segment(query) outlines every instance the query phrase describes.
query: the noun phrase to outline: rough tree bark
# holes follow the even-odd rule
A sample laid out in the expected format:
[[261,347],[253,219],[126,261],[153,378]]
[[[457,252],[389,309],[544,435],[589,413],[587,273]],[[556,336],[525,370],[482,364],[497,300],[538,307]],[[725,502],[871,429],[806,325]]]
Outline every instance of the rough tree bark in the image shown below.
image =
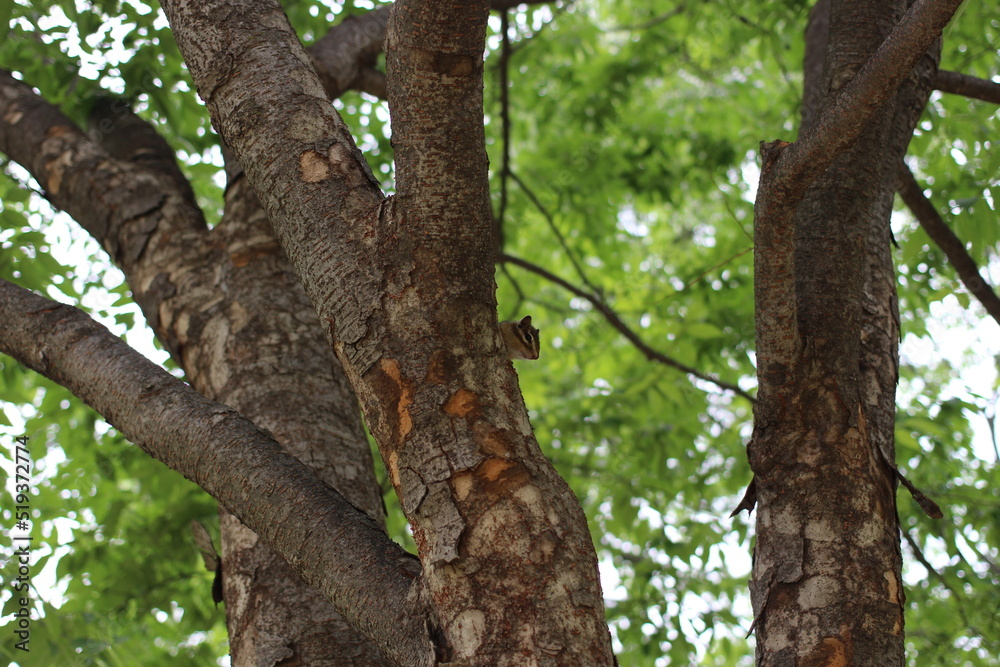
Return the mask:
[[[153,330],[203,395],[224,402],[273,432],[286,448],[367,513],[381,522],[380,490],[371,473],[371,457],[352,393],[328,346],[313,311],[249,188],[239,181],[227,190],[227,211],[218,227],[209,231],[168,145],[120,99],[97,103],[92,114],[92,143],[56,109],[33,94],[30,88],[4,72],[0,74],[0,149],[31,172],[54,205],[70,213],[103,245],[124,273]],[[297,657],[312,664],[379,664],[379,652],[344,623],[316,590],[304,584],[270,549],[224,512],[222,526],[227,611],[234,664],[257,664],[259,659]]]
[[893,429],[899,323],[890,248],[889,220],[899,164],[936,72],[936,50],[922,58],[959,3],[916,3],[900,22],[906,3],[849,3],[823,0],[814,9],[807,34],[803,126],[798,144],[775,143],[763,146],[764,165],[755,213],[756,308],[760,388],[749,454],[759,506],[752,588],[759,665],[903,665],[903,596],[895,490]]
[[419,572],[415,559],[386,537],[381,526],[346,500],[266,433],[230,408],[209,400],[135,351],[77,309],[44,298],[0,280],[0,348],[26,366],[67,387],[143,450],[202,487],[262,538],[289,563],[293,570],[328,598],[347,621],[373,639],[386,656],[398,664],[430,664],[425,620],[411,591]]
[[[235,149],[256,186],[362,400],[421,548],[424,570],[418,589],[433,613],[400,621],[400,614],[422,609],[419,599],[399,600],[412,576],[388,543],[382,546],[350,505],[306,482],[298,468],[291,478],[304,489],[265,487],[287,506],[278,517],[262,496],[257,472],[236,485],[225,481],[248,473],[225,433],[207,437],[223,408],[186,412],[192,433],[177,428],[185,419],[151,426],[141,413],[153,398],[173,393],[169,378],[146,369],[130,381],[138,390],[131,397],[108,389],[127,369],[108,360],[99,368],[84,369],[52,351],[99,336],[78,322],[69,341],[41,325],[77,320],[62,307],[47,306],[5,288],[4,303],[34,337],[5,337],[5,351],[68,385],[111,417],[121,430],[203,486],[241,516],[399,664],[427,664],[433,644],[439,660],[465,660],[472,664],[522,664],[527,653],[539,663],[608,664],[612,661],[592,543],[579,504],[539,451],[496,327],[481,97],[486,5],[482,2],[446,16],[420,4],[402,8],[391,38],[389,94],[394,96],[394,133],[400,157],[398,196],[384,200],[344,128],[330,108],[278,5],[237,8],[220,4],[178,8],[171,16],[220,129]],[[57,117],[37,123],[24,85],[5,79],[6,152],[18,153],[58,205],[72,213],[128,272],[135,296],[155,329],[201,390],[225,398],[251,413],[269,397],[234,378],[233,367],[252,357],[261,371],[279,356],[296,325],[278,324],[275,351],[256,356],[248,349],[258,328],[259,294],[241,293],[240,272],[251,264],[280,283],[288,278],[265,234],[240,242],[238,228],[222,226],[212,244],[184,181],[168,159],[154,166],[151,153],[128,155],[129,142],[108,141],[106,154]],[[313,507],[319,497],[351,516],[342,529],[363,534],[361,552],[328,543],[330,531],[288,522],[287,507]],[[380,558],[379,604],[356,592],[357,563]],[[246,649],[246,656],[303,660],[300,646],[280,643]],[[267,86],[254,86],[260,55],[271,68]],[[300,555],[302,530],[317,537],[313,551]],[[188,249],[214,248],[191,262]],[[352,501],[367,509],[372,494]],[[309,460],[312,444],[296,452]],[[24,129],[40,130],[29,143]]]
[[474,664],[522,664],[526,654],[543,663],[610,664],[611,657],[594,551],[578,501],[544,458],[531,432],[512,368],[504,357],[496,325],[482,114],[482,59],[488,3],[471,3],[442,10],[431,4],[396,5],[388,33],[388,83],[397,161],[398,195],[385,200],[345,128],[329,104],[279,6],[268,3],[167,3],[163,4],[196,83],[224,140],[237,154],[323,322],[359,398],[414,531],[424,569],[421,586],[434,612],[428,620],[440,660],[464,660]]

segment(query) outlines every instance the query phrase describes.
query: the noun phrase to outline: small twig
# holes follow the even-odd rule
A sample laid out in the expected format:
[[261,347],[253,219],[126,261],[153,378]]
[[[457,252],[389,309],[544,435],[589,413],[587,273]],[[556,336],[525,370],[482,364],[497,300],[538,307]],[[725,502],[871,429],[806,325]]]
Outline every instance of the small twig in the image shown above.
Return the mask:
[[[551,25],[555,23],[559,16],[567,11],[574,4],[574,0],[570,0],[554,8],[550,7],[551,13],[550,19],[541,25],[537,31],[522,33],[519,43],[511,49],[513,53],[530,44]],[[524,3],[519,0],[513,0],[510,4],[511,9],[521,4],[548,4],[550,0],[541,0]],[[496,1],[491,3],[492,9],[497,10],[500,2]]]
[[611,28],[610,31],[634,31],[645,30],[665,22],[674,17],[682,13],[686,10],[686,4],[681,2],[673,9],[660,15],[641,23]]
[[897,479],[911,494],[914,500],[929,517],[935,519],[942,519],[943,513],[938,504],[924,493],[905,477],[898,468],[894,468],[894,473]]
[[992,406],[988,406],[983,409],[982,413],[987,422],[989,429],[995,456],[995,461],[1000,464],[1000,443],[998,443],[996,425],[996,407],[1000,399],[1000,392],[995,392],[993,397]]
[[910,547],[915,557],[928,572],[931,575],[938,579],[941,583],[952,595],[961,618],[966,627],[972,627],[959,601],[959,597],[957,593],[947,581],[943,575],[932,566],[923,554],[922,550],[910,534],[909,531],[903,530],[902,535]]
[[932,203],[923,193],[913,174],[905,164],[899,163],[899,192],[902,198],[926,233],[943,250],[962,282],[972,295],[976,297],[984,307],[989,315],[1000,324],[1000,298],[982,275],[975,262],[966,250],[963,243],[946,224]]
[[519,178],[517,174],[512,171],[510,173],[512,178],[525,193],[528,198],[543,216],[575,270],[580,279],[593,293],[597,294],[601,292],[590,282],[571,249],[569,247],[564,236],[555,224],[553,217],[531,189]]
[[748,514],[755,508],[757,501],[757,494],[755,477],[753,477],[746,489],[744,494],[739,503],[729,516],[730,518],[734,517],[742,511],[746,510]]
[[710,383],[724,390],[729,391],[746,399],[752,403],[755,401],[754,397],[736,385],[722,380],[686,365],[650,347],[606,304],[596,295],[582,290],[556,275],[539,266],[522,259],[506,254],[499,254],[498,262],[517,265],[562,287],[573,294],[590,302],[598,312],[648,359],[676,369]]
[[686,290],[701,280],[707,275],[717,270],[752,251],[753,251],[753,247],[749,247],[736,253],[713,266],[706,269],[686,282],[680,291]]
[[[974,541],[966,539],[965,541],[966,547],[976,555],[982,562],[986,564],[991,573],[995,575],[1000,575],[1000,566],[980,550],[976,545]],[[967,559],[963,560],[968,563]],[[972,567],[971,562],[969,567]]]
[[508,202],[508,180],[511,174],[510,169],[510,118],[509,95],[509,69],[511,52],[509,34],[509,18],[507,10],[502,10],[500,14],[501,22],[501,47],[498,65],[499,75],[499,90],[502,139],[502,151],[500,175],[500,199],[496,222],[496,244],[498,252],[502,251],[504,243],[504,232],[505,214]]
[[[753,243],[753,237],[752,233],[748,232],[744,225],[737,216],[735,211],[732,206],[728,197],[723,196],[721,199],[723,205],[726,209],[730,217],[736,224],[745,237],[746,237],[751,244]],[[722,189],[717,185],[716,187],[721,191]]]
[[920,547],[913,538],[908,530],[901,531],[904,538],[909,545],[915,557],[928,572],[930,574],[934,576],[950,591],[954,594],[954,591],[945,579],[929,562]]

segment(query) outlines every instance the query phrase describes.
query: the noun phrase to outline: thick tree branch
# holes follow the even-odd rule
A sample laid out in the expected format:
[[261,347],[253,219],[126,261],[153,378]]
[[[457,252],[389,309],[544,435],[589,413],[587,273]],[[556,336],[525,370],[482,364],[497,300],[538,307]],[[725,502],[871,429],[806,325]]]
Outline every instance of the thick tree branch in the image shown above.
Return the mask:
[[970,293],[979,300],[991,317],[1000,325],[1000,298],[982,274],[972,257],[967,252],[964,244],[947,225],[931,201],[926,197],[911,170],[902,162],[899,167],[899,194],[926,233],[943,251]]
[[756,399],[736,385],[722,380],[686,365],[652,348],[622,320],[613,309],[595,295],[580,289],[556,275],[539,266],[509,254],[501,254],[497,259],[502,263],[514,264],[562,287],[573,294],[590,302],[601,315],[648,359],[676,369],[715,385],[725,391],[729,391],[752,402]]
[[826,49],[829,42],[830,16],[830,0],[817,0],[809,12],[805,35],[803,66],[803,96],[801,112],[802,117],[801,132],[808,132],[818,116],[826,88],[822,83],[826,58]]
[[[349,90],[358,90],[383,99],[386,97],[386,81],[384,73],[376,69],[377,55],[382,52],[385,38],[385,28],[392,5],[383,5],[367,14],[347,17],[308,49],[317,73],[331,99],[336,99]],[[502,12],[523,5],[550,4],[552,0],[492,0],[491,9]]]
[[508,14],[505,9],[501,14],[501,26],[500,30],[501,42],[500,55],[497,63],[501,127],[501,147],[502,151],[499,176],[500,192],[498,208],[494,224],[496,236],[496,246],[498,254],[503,251],[505,239],[504,234],[505,218],[508,201],[508,181],[511,174],[510,167],[510,136],[511,124],[509,94],[509,74],[511,51],[509,34],[509,19]]
[[[349,341],[342,351],[367,369],[374,360],[374,337],[364,338],[368,327],[364,320],[377,303],[344,294],[340,283],[350,281],[355,289],[376,284],[380,278],[369,254],[383,194],[345,125],[332,107],[307,57],[278,3],[245,3],[241,11],[224,2],[162,2],[188,66],[224,143],[235,152],[273,225],[277,237],[334,341]],[[365,267],[348,271],[330,269],[334,266]],[[343,364],[350,374],[351,362]]]
[[[167,267],[190,278],[204,266],[205,256],[191,249],[205,248],[209,230],[183,175],[153,147],[162,140],[136,127],[127,109],[98,105],[96,135],[123,159],[117,159],[82,133],[70,119],[5,70],[0,70],[0,150],[27,169],[45,190],[45,197],[56,207],[66,212],[101,244],[115,264],[127,274],[134,297],[149,323],[180,364],[178,337],[160,325],[160,304],[178,292]],[[119,142],[116,132],[122,129],[124,138]]]
[[952,71],[938,71],[934,86],[942,92],[950,93],[980,100],[1000,105],[1000,83]]
[[[0,150],[27,169],[45,190],[46,197],[57,207],[67,212],[99,242],[119,265],[126,266],[135,262],[158,232],[168,231],[175,235],[185,235],[188,242],[207,231],[201,212],[193,207],[190,187],[178,173],[168,174],[162,165],[154,164],[148,169],[127,162],[110,159],[108,153],[84,135],[70,119],[5,70],[0,69]],[[117,128],[121,118],[109,119],[104,122],[102,133],[109,136]]]
[[855,142],[870,119],[895,93],[914,65],[940,35],[963,0],[918,0],[905,14],[883,43],[845,88],[831,108],[821,117],[814,129],[795,143],[785,147],[777,157],[770,186],[776,194],[782,195],[782,205],[794,205],[804,194],[807,187],[826,170],[843,150]]
[[[855,652],[867,664],[903,664],[904,648],[900,631],[904,606],[899,594],[866,599],[854,592],[898,584],[900,568],[898,518],[895,509],[892,440],[898,322],[888,232],[893,176],[910,133],[911,111],[919,109],[936,63],[932,45],[959,4],[958,0],[918,0],[898,19],[907,2],[851,2],[818,2],[812,24],[807,36],[827,43],[808,45],[805,84],[820,89],[806,94],[804,124],[798,144],[774,143],[762,145],[762,171],[755,209],[755,299],[759,388],[748,458],[755,478],[741,509],[757,501],[757,538],[750,590],[757,632],[757,661],[761,664],[828,662],[833,653]],[[840,595],[818,602],[808,594],[810,583],[825,576]],[[844,527],[830,540],[811,533],[809,527],[826,523]],[[897,93],[924,54],[928,56],[906,92]],[[870,508],[861,517],[853,508]]]
[[[78,309],[51,301],[4,281],[0,281],[0,349],[26,366],[67,387],[145,451],[203,488],[259,535],[307,581],[322,591],[348,620],[374,640],[388,657],[426,655],[428,645],[422,616],[407,603],[407,596],[419,570],[413,558],[388,538],[379,526],[286,452],[266,433],[229,408],[209,400],[141,355]],[[234,471],[240,471],[241,483],[233,484]]]
[[[467,15],[469,34],[449,34],[443,29],[454,15],[443,16],[428,2],[402,1],[395,4],[386,42],[387,71],[393,79],[389,94],[394,148],[397,161],[407,164],[409,168],[397,171],[397,191],[400,197],[399,204],[420,217],[430,233],[442,233],[445,229],[435,229],[447,221],[446,211],[462,210],[471,223],[466,230],[448,229],[450,233],[472,233],[488,237],[492,230],[492,212],[483,210],[484,201],[488,203],[488,162],[485,149],[485,132],[482,120],[482,54],[474,52],[473,37],[485,44],[487,5],[481,2],[457,3],[453,9]],[[418,53],[418,49],[432,45],[440,62],[428,63]],[[448,194],[444,197],[435,181],[449,182]],[[480,80],[475,88],[468,86],[468,81],[477,73]],[[430,35],[441,43],[429,43]],[[459,95],[463,88],[470,97]],[[493,251],[493,244],[488,244],[487,251]]]
[[[173,184],[178,192],[192,208],[197,208],[197,202],[191,185],[178,165],[175,151],[153,126],[135,114],[128,100],[110,95],[99,98],[91,109],[89,121],[89,138],[99,145],[113,157],[152,171]],[[53,119],[59,112],[53,108]]]
[[[795,145],[780,141],[761,145],[762,170],[755,208],[755,292],[758,357],[762,388],[788,386],[790,379],[785,375],[793,366],[800,348],[800,304],[797,296],[794,217],[799,204],[819,177],[856,142],[877,112],[891,98],[919,60],[937,38],[960,4],[962,0],[919,0],[914,3],[856,75],[846,84],[836,100]],[[847,232],[831,228],[830,233]],[[840,277],[850,281],[850,273]]]
[[317,73],[331,99],[336,99],[349,89],[358,89],[384,99],[386,95],[384,74],[375,69],[378,54],[382,52],[385,35],[385,29],[392,6],[382,6],[377,9],[362,15],[347,17],[308,49]]
[[[139,252],[119,253],[116,258],[157,337],[170,349],[199,393],[235,408],[256,423],[268,428],[290,453],[310,465],[322,479],[380,522],[384,511],[380,490],[372,472],[371,454],[349,386],[333,356],[312,307],[292,271],[252,190],[242,181],[227,189],[224,219],[211,232],[204,226],[188,181],[177,165],[174,152],[151,125],[134,115],[126,101],[114,98],[101,99],[92,109],[90,141],[66,117],[10,75],[0,77],[0,101],[5,110],[0,123],[0,142],[44,184],[61,171],[60,183],[73,182],[75,187],[48,193],[52,202],[85,221],[106,248],[135,246]],[[304,583],[262,540],[247,539],[248,529],[223,510],[220,524],[227,551],[226,593],[231,652],[236,663],[294,645],[297,656],[308,663],[352,655],[355,665],[385,664],[378,650],[335,612],[319,590]],[[163,206],[150,208],[144,204],[151,193],[163,199]],[[266,625],[266,638],[257,631]]]

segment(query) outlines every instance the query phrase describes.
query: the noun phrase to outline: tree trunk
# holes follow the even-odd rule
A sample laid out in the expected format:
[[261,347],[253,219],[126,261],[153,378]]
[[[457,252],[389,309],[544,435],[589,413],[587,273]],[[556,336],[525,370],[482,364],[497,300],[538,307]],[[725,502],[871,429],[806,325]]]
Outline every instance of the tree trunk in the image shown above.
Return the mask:
[[[777,247],[784,257],[758,258],[758,267],[777,264],[790,269],[789,317],[780,319],[790,354],[781,366],[761,358],[761,385],[750,452],[758,500],[757,539],[751,588],[758,639],[758,665],[900,665],[904,663],[902,586],[893,438],[899,326],[889,226],[898,168],[936,71],[936,48],[920,62],[895,96],[873,113],[853,146],[838,156],[803,196],[794,216],[794,233]],[[862,66],[870,59],[902,14],[904,4],[822,2],[814,8],[807,36],[802,136],[815,132]],[[766,289],[758,291],[758,327],[771,325],[766,315],[778,295]],[[759,337],[773,341],[778,329],[758,330]],[[765,151],[765,170],[776,159]],[[759,244],[758,254],[775,248],[770,244]]]
[[237,154],[324,324],[359,399],[415,535],[424,572],[419,587],[431,613],[427,621],[438,660],[480,664],[612,664],[594,548],[580,504],[539,449],[497,327],[482,101],[482,65],[488,2],[445,7],[432,3],[397,3],[387,31],[387,78],[397,165],[397,195],[385,200],[348,132],[330,105],[279,5],[271,3],[168,3],[163,5],[193,77],[226,144]]
[[[68,386],[148,451],[198,483],[236,513],[398,664],[426,664],[431,646],[439,659],[484,664],[521,664],[526,654],[539,663],[609,664],[612,660],[593,545],[579,504],[538,448],[496,326],[481,98],[486,7],[480,3],[459,15],[437,16],[417,4],[412,11],[436,26],[429,35],[398,23],[395,112],[401,195],[385,201],[339,120],[333,113],[281,11],[275,4],[243,25],[225,6],[210,6],[189,26],[179,23],[196,69],[209,59],[209,92],[228,85],[227,59],[262,53],[247,37],[262,25],[277,25],[277,48],[263,69],[280,103],[225,106],[235,92],[258,102],[252,80],[216,96],[217,123],[237,149],[264,201],[364,405],[420,545],[425,575],[414,587],[410,567],[336,496],[321,491],[246,424],[220,431],[216,423],[223,408],[206,406],[76,315],[4,285],[8,322],[18,322],[4,347],[27,365]],[[95,120],[108,153],[82,137],[67,119],[6,75],[4,150],[31,170],[54,203],[77,219],[124,269],[148,321],[200,391],[228,401],[271,427],[291,451],[323,468],[363,472],[360,487],[347,478],[327,478],[370,515],[381,520],[356,417],[333,390],[329,405],[321,399],[335,383],[293,293],[286,309],[269,301],[292,280],[255,214],[234,205],[219,228],[208,231],[190,189],[164,148],[142,136],[149,128],[121,110]],[[374,664],[379,651],[342,634],[314,593],[294,585],[238,523],[224,514],[224,570],[236,664],[272,660]],[[319,446],[345,438],[362,458],[326,466],[318,461]],[[219,61],[204,50],[220,35],[244,40]],[[92,368],[69,363],[93,352],[78,353],[97,339],[107,358]],[[309,526],[324,498],[339,526]],[[427,116],[412,101],[433,98],[437,117]],[[166,395],[186,416],[151,406]],[[308,510],[305,523],[288,521],[285,512]],[[334,418],[323,427],[306,405]],[[313,542],[306,557],[299,553],[305,533]],[[316,628],[335,634],[324,647]],[[258,116],[276,110],[271,129]],[[275,388],[299,389],[276,401]],[[297,370],[285,379],[273,366]],[[295,483],[274,485],[280,473]],[[245,442],[243,457],[230,445]],[[423,594],[400,600],[410,588]],[[455,128],[441,143],[441,128]],[[296,84],[310,93],[296,97]]]
[[[309,465],[319,477],[384,527],[381,492],[373,473],[370,449],[360,419],[360,410],[343,372],[329,348],[311,305],[273,235],[270,223],[245,180],[239,177],[227,188],[226,214],[213,232],[228,254],[216,268],[216,289],[225,295],[225,308],[213,309],[198,348],[197,372],[192,375],[199,392],[235,408],[257,424],[269,430],[288,452]],[[284,664],[364,666],[387,664],[377,647],[338,615],[328,600],[291,570],[288,564],[233,515],[220,508],[226,609],[232,665]]]

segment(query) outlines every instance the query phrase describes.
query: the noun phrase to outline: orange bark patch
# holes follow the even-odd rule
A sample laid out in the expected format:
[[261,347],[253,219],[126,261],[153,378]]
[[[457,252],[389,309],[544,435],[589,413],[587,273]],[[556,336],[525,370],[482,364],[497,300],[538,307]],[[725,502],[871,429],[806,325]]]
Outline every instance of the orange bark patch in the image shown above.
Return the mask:
[[463,388],[455,392],[446,403],[444,407],[446,414],[453,416],[464,417],[478,408],[478,396],[473,392]]
[[463,470],[452,475],[450,483],[454,496],[458,501],[466,501],[472,493],[477,492],[481,498],[483,494],[493,499],[511,490],[523,487],[527,480],[527,475],[522,465],[515,461],[491,457],[484,460],[471,470]]
[[380,368],[396,386],[397,392],[398,442],[402,443],[412,430],[412,419],[409,412],[409,407],[413,401],[412,388],[402,378],[398,362],[394,359],[382,358],[380,362]]
[[515,461],[491,457],[482,461],[473,470],[463,470],[452,475],[450,483],[454,496],[458,501],[466,501],[475,491],[480,497],[484,495],[493,499],[511,490],[523,487],[528,477],[522,465]]
[[436,68],[439,73],[448,76],[468,76],[474,72],[477,64],[469,56],[445,54],[439,54],[436,59]]
[[516,465],[515,463],[510,461],[496,458],[490,458],[481,463],[478,467],[478,473],[485,481],[492,482],[496,481],[506,470]]
[[255,246],[249,249],[234,253],[230,253],[230,260],[235,267],[240,268],[247,266],[250,262],[262,257],[269,257],[275,255],[279,250],[277,243],[268,243]]
[[475,469],[476,477],[481,484],[481,489],[492,499],[519,489],[529,482],[529,476],[523,466],[518,462],[500,458],[490,457],[481,462]]
[[330,167],[328,162],[322,154],[310,149],[301,153],[299,162],[300,178],[307,183],[314,183],[322,181],[329,177],[330,173]]
[[850,633],[848,628],[842,628],[842,632],[848,635],[847,641],[843,636],[828,637],[824,638],[818,647],[805,657],[801,663],[802,667],[848,667],[852,662],[852,649],[849,638]]
[[897,616],[892,629],[892,635],[899,636],[903,630],[903,612],[900,597],[899,582],[894,571],[887,571],[884,576],[887,582],[887,590],[889,599],[893,604],[897,605]]
[[[61,187],[63,172],[62,168],[51,169],[51,173],[46,181],[46,190],[53,195],[58,194]],[[48,167],[54,163],[49,163]]]
[[473,424],[473,430],[474,436],[479,446],[480,451],[485,454],[496,457],[505,458],[509,458],[512,445],[508,439],[508,432],[501,429],[496,429],[482,421]]
[[[48,172],[45,185],[48,192],[54,195],[59,193],[66,167],[72,162],[73,158],[70,151],[63,151],[53,159],[45,163],[44,168],[46,172]],[[60,137],[70,131],[70,128],[63,126],[52,126],[46,132],[46,138]]]
[[231,261],[234,267],[242,268],[248,265],[252,257],[252,253],[246,252],[239,253],[231,253],[230,256]]
[[887,571],[884,576],[887,582],[887,587],[889,599],[893,604],[900,604],[899,595],[899,588],[895,573],[891,571]]
[[451,484],[456,497],[460,501],[466,500],[474,485],[474,479],[472,474],[468,472],[462,472],[453,476],[451,480]]
[[388,458],[388,471],[390,476],[390,480],[394,488],[398,489],[400,485],[400,480],[398,464],[398,455],[397,451],[392,451]]

